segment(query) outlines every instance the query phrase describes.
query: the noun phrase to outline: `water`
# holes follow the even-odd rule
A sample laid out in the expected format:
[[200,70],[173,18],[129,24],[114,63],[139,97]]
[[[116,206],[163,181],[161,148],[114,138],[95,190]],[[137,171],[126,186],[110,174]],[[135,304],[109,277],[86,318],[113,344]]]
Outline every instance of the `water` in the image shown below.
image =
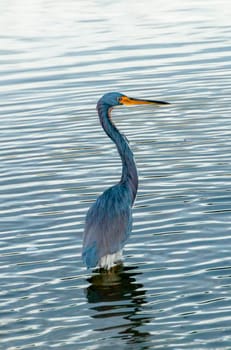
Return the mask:
[[[13,1],[1,1],[0,28],[1,131],[0,171],[1,191],[1,237],[0,348],[5,350],[44,349],[185,349],[231,349],[231,343],[231,185],[230,156],[231,139],[230,98],[231,72],[230,53],[230,3],[226,1],[171,1],[113,2],[104,0],[66,1]],[[139,171],[140,185],[134,211],[134,231],[124,252],[125,264],[111,275],[88,272],[81,262],[81,247],[84,217],[89,206],[100,193],[119,179],[121,168],[120,161],[115,148],[100,128],[95,108],[98,98],[107,91],[119,91],[134,97],[154,98],[171,102],[172,106],[160,109],[146,108],[122,108],[114,110],[113,117],[121,131],[127,135],[135,155]]]

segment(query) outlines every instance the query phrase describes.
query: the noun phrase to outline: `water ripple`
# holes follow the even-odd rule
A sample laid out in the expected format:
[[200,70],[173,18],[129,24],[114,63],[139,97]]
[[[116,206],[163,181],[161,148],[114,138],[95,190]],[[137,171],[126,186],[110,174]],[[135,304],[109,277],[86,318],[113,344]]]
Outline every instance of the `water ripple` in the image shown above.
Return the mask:
[[[199,7],[196,0],[183,4],[179,1],[157,3],[153,12],[149,1],[128,4],[86,1],[51,2],[5,2],[2,7],[0,26],[1,124],[0,180],[1,184],[0,216],[1,288],[0,294],[2,343],[5,350],[60,347],[64,349],[106,349],[110,348],[132,349],[231,349],[231,302],[230,224],[231,218],[230,173],[230,19],[227,2],[215,1],[209,5],[203,0]],[[161,99],[171,102],[171,107],[162,109],[142,108],[115,109],[112,114],[116,124],[128,138],[135,155],[140,178],[139,189],[135,205],[133,233],[125,249],[125,263],[110,274],[86,271],[81,260],[81,247],[84,217],[92,201],[104,190],[116,182],[120,178],[121,164],[116,149],[100,127],[95,108],[97,100],[105,91],[121,91],[131,96]]]

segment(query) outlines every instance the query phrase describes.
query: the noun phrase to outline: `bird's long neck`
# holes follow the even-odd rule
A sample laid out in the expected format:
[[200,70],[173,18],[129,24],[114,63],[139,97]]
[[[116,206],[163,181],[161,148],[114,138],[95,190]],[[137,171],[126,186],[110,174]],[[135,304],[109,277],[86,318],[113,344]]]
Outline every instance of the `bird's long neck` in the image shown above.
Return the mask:
[[114,124],[111,119],[110,113],[112,108],[110,106],[102,104],[103,103],[98,103],[97,108],[101,124],[103,128],[106,133],[113,141],[116,145],[120,156],[122,161],[122,174],[120,182],[127,186],[131,193],[131,201],[133,205],[135,199],[137,191],[138,185],[138,178],[136,165],[134,159],[133,154],[126,139],[119,131]]

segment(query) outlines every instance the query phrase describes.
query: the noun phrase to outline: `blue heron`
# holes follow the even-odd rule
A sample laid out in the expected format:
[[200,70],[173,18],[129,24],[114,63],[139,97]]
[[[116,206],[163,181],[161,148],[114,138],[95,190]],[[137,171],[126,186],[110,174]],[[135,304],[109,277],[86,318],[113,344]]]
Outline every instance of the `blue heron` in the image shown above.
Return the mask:
[[97,104],[97,109],[101,125],[108,136],[115,143],[122,162],[122,173],[120,181],[115,185],[111,187],[101,194],[89,209],[86,216],[83,244],[82,257],[88,268],[93,268],[97,266],[106,270],[110,270],[113,266],[121,261],[122,257],[122,250],[129,236],[132,226],[132,207],[134,203],[138,186],[138,177],[137,170],[132,151],[125,136],[121,134],[111,119],[111,111],[114,106],[125,105],[125,106],[143,104],[154,104],[159,106],[168,104],[167,102],[129,98],[125,95],[116,92],[108,93],[101,97]]

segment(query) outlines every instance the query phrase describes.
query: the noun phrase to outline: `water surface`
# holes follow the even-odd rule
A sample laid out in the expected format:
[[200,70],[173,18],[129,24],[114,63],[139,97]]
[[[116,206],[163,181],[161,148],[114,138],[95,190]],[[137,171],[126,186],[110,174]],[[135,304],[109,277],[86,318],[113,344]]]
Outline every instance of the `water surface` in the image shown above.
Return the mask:
[[[0,212],[1,216],[0,267],[1,287],[0,298],[1,348],[9,350],[40,349],[187,349],[231,349],[231,236],[230,103],[231,68],[230,53],[230,4],[226,1],[164,1],[135,3],[131,1],[113,3],[106,1],[14,1],[2,1],[0,19],[0,56],[1,130],[0,171],[1,193]],[[101,129],[94,106],[102,94],[109,91],[119,91],[135,97],[155,98],[173,103],[170,107],[155,109],[148,107],[114,109],[113,118],[120,129],[128,137],[136,158],[140,182],[138,194],[134,209],[134,223],[133,232],[124,252],[125,264],[110,275],[87,271],[81,260],[81,248],[84,219],[87,209],[100,193],[119,179],[121,169],[120,160],[114,146]]]

